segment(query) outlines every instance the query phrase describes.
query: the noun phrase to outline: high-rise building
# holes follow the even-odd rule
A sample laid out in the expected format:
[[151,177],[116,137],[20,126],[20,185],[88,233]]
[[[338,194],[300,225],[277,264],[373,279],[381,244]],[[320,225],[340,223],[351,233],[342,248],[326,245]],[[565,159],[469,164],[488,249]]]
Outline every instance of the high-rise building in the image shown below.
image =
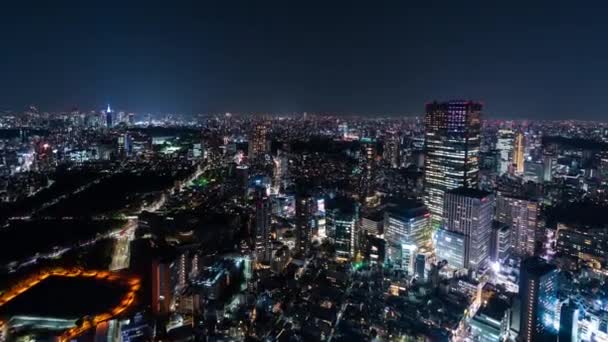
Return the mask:
[[372,196],[373,192],[373,186],[375,167],[375,160],[377,153],[374,139],[368,138],[363,138],[360,140],[361,144],[361,148],[359,158],[359,165],[361,172],[359,182],[359,195],[362,202],[366,201],[368,197]]
[[259,123],[254,126],[253,131],[249,140],[249,159],[253,160],[264,155],[267,151],[267,127],[265,123]]
[[379,211],[375,212],[369,213],[361,217],[360,224],[360,229],[362,233],[369,235],[375,236],[383,234],[384,231],[383,226],[384,220],[384,216],[382,212]]
[[310,250],[311,243],[313,232],[316,208],[316,200],[310,195],[301,192],[296,195],[295,205],[296,209],[295,217],[296,229],[296,253],[306,255]]
[[326,227],[327,235],[334,244],[336,251],[336,257],[340,259],[349,260],[354,259],[355,255],[358,237],[359,205],[350,199],[339,197],[328,201],[326,205]]
[[119,136],[117,146],[118,144],[118,155],[122,157],[127,157],[131,155],[132,151],[132,139],[131,135],[127,132],[125,132],[125,133]]
[[165,315],[169,313],[170,305],[172,296],[170,264],[169,263],[156,260],[152,260],[152,276],[151,274],[152,281],[152,298],[151,302],[152,308],[152,312],[158,315]]
[[462,269],[466,268],[465,263],[465,251],[468,239],[464,234],[443,229],[438,229],[436,235],[435,248],[437,257],[439,261],[447,261],[448,265],[453,268]]
[[563,255],[574,259],[583,261],[597,269],[608,269],[608,227],[599,225],[595,225],[591,226],[575,222],[562,223],[560,221],[557,225],[557,239],[556,248],[557,252]]
[[348,124],[345,122],[343,122],[338,125],[338,133],[341,138],[345,138],[348,136],[349,132]]
[[235,175],[237,182],[238,185],[244,196],[246,196],[248,191],[249,177],[249,167],[246,165],[242,164],[240,165],[236,165],[235,170]]
[[513,163],[515,167],[515,173],[519,175],[523,175],[525,170],[525,160],[524,156],[525,152],[525,138],[522,132],[518,132],[515,137],[514,149],[513,154]]
[[553,323],[555,319],[555,307],[557,299],[557,278],[558,272],[556,266],[550,264],[538,257],[531,257],[522,261],[520,268],[520,274],[519,293],[521,301],[520,324],[520,337],[522,341],[530,342],[550,340],[553,335]]
[[261,186],[257,186],[255,193],[255,225],[256,229],[255,234],[255,248],[257,261],[261,263],[269,263],[271,259],[271,216],[272,208],[271,201],[268,195],[266,187]]
[[461,187],[477,188],[478,183],[480,142],[481,114],[482,104],[470,101],[451,101],[441,103],[435,102],[427,104],[425,119],[425,203],[430,211],[433,228],[437,228],[441,223],[443,216],[444,196],[446,191]]
[[431,235],[429,232],[428,220],[430,215],[427,208],[422,202],[404,200],[389,204],[385,212],[384,221],[384,231],[387,244],[389,259],[397,265],[401,265],[405,269],[409,269],[413,274],[416,254],[418,250],[428,251],[431,247]]
[[[479,190],[464,187],[448,191],[445,196],[444,212],[443,230],[460,234],[464,237],[464,268],[473,270],[477,270],[486,264],[490,255],[490,241],[492,226],[492,220],[494,209],[494,195],[490,193]],[[441,255],[444,252],[438,249],[436,254]]]
[[571,302],[562,305],[560,312],[560,320],[558,338],[558,342],[574,342],[579,340],[578,335],[579,307],[575,303]]
[[387,133],[384,139],[383,152],[383,158],[388,165],[392,168],[398,168],[400,164],[400,140],[399,135],[395,132],[387,132]]
[[427,255],[423,254],[419,254],[416,256],[415,267],[415,274],[418,280],[424,282],[426,278],[426,271]]
[[496,219],[500,222],[509,225],[511,229],[511,233],[513,252],[522,256],[529,256],[534,255],[536,243],[536,241],[540,236],[538,229],[539,205],[537,201],[530,199],[512,196],[507,195],[499,192],[497,197],[496,210]]
[[543,181],[546,182],[551,182],[553,178],[553,169],[555,162],[554,163],[554,158],[552,155],[548,154],[544,154],[543,157]]
[[105,114],[105,123],[107,128],[112,128],[113,126],[113,113],[111,109],[109,103],[108,105]]
[[490,242],[490,261],[495,262],[502,263],[508,258],[510,254],[512,241],[511,240],[511,233],[509,225],[495,221],[493,221],[492,228],[492,232]]
[[600,177],[603,179],[608,179],[608,152],[604,151],[604,152],[599,153],[599,157],[600,161],[599,170]]
[[380,265],[384,263],[386,255],[386,241],[382,238],[370,235],[364,235],[362,240],[360,242],[359,248],[364,259],[371,265]]
[[288,160],[286,155],[279,150],[276,156],[273,157],[273,176],[272,183],[275,193],[278,193],[284,185],[286,179],[288,168]]
[[127,118],[127,124],[130,126],[135,124],[135,113],[128,113]]
[[498,131],[496,147],[499,153],[499,158],[498,169],[499,175],[509,172],[509,167],[511,163],[511,155],[513,151],[514,135],[513,131],[509,129],[502,129]]

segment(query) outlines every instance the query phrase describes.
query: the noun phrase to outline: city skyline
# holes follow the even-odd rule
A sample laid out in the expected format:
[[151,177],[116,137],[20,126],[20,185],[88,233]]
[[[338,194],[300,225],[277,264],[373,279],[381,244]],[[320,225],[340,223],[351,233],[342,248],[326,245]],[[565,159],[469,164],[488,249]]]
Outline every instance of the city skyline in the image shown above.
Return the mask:
[[383,2],[193,2],[59,2],[14,3],[0,11],[0,73],[4,82],[0,95],[0,341],[107,342],[175,341],[348,342],[434,341],[444,342],[608,342],[608,156],[608,106],[602,100],[608,81],[605,13],[599,4],[558,2],[498,3],[477,1]]

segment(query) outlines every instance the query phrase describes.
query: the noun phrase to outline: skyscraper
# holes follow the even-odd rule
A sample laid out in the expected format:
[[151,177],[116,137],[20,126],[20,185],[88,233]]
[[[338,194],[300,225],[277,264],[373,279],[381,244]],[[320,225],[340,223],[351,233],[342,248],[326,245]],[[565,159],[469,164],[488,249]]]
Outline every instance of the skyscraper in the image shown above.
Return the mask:
[[508,257],[510,253],[512,245],[511,233],[510,226],[506,224],[497,221],[493,221],[492,226],[492,232],[490,242],[490,260],[493,262],[497,262],[501,263],[505,261]]
[[348,198],[338,197],[327,202],[326,209],[326,222],[327,236],[333,241],[336,251],[336,257],[340,259],[350,260],[354,258],[356,249],[358,234],[359,205]]
[[113,127],[113,113],[109,104],[108,105],[105,114],[105,123],[107,128],[109,128]]
[[170,263],[160,261],[156,259],[152,261],[152,273],[151,271],[152,284],[151,288],[152,292],[152,312],[159,315],[165,315],[169,313],[172,294],[170,276]]
[[478,184],[480,141],[481,115],[482,104],[470,101],[451,101],[442,103],[434,102],[426,105],[425,126],[425,202],[431,213],[431,218],[434,229],[439,226],[443,217],[444,195],[446,191],[461,187],[476,188]]
[[413,201],[399,201],[390,205],[385,212],[384,223],[385,239],[387,243],[389,257],[392,262],[413,273],[416,254],[418,250],[427,251],[431,246],[431,236],[428,230],[429,211],[421,202]]
[[524,157],[525,147],[525,139],[523,133],[518,132],[515,137],[514,149],[513,154],[513,163],[515,167],[515,173],[521,175],[525,172],[524,165],[525,161]]
[[275,194],[278,193],[281,189],[286,178],[288,169],[288,158],[281,150],[277,150],[277,155],[273,157],[273,177],[272,181]]
[[304,255],[306,255],[310,250],[314,220],[314,216],[316,209],[316,202],[314,198],[308,194],[300,192],[296,196],[296,204],[295,202],[296,210],[295,216],[296,230],[296,245],[295,243],[296,251],[294,252]]
[[555,304],[557,297],[557,276],[558,272],[556,267],[537,257],[532,257],[522,261],[520,269],[520,276],[519,293],[521,301],[520,328],[520,337],[522,341],[530,342],[537,341],[547,341],[551,336],[553,323],[555,312]]
[[267,129],[266,124],[262,123],[257,123],[254,127],[253,131],[249,140],[249,159],[253,160],[264,155],[267,151]]
[[[474,189],[466,188],[457,188],[446,193],[444,208],[444,218],[442,230],[460,234],[464,237],[464,258],[463,267],[472,270],[477,270],[488,262],[490,247],[490,241],[492,225],[492,219],[494,208],[494,195],[490,193]],[[444,252],[441,250],[437,250],[437,254],[441,256]]]
[[256,258],[258,262],[265,263],[269,263],[271,259],[271,214],[272,208],[270,199],[267,193],[267,188],[257,185],[255,193],[255,216],[256,214],[255,225],[256,229],[255,236],[255,242]]
[[375,166],[375,159],[377,153],[374,140],[370,138],[361,138],[361,148],[359,158],[359,165],[361,172],[359,182],[359,194],[361,202],[365,202],[369,196],[373,195],[373,185]]
[[383,152],[383,158],[388,165],[392,168],[398,168],[400,164],[400,142],[399,135],[396,133],[398,132],[388,131],[384,139]]
[[538,234],[538,227],[539,205],[535,200],[507,195],[499,192],[497,197],[496,214],[496,219],[500,222],[511,226],[511,235],[513,250],[516,254],[523,256],[529,256],[534,255],[536,241]]
[[558,342],[571,342],[578,341],[578,330],[579,312],[578,305],[572,302],[562,304],[560,312],[560,321],[558,337]]
[[499,158],[498,169],[499,175],[509,172],[509,166],[511,163],[511,155],[513,151],[514,135],[513,131],[509,129],[502,129],[498,131],[496,147],[499,153]]
[[550,154],[545,153],[542,158],[543,164],[543,181],[547,182],[551,182],[553,178],[553,168],[555,163],[554,161],[554,157]]

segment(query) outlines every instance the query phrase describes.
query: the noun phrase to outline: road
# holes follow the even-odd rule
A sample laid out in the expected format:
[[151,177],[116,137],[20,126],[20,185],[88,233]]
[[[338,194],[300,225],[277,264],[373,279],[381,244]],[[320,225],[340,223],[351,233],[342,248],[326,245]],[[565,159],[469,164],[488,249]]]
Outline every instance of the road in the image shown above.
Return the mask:
[[118,232],[114,232],[113,237],[115,238],[114,251],[113,249],[112,260],[109,269],[111,271],[115,271],[127,268],[129,267],[130,257],[130,244],[134,237],[134,234],[137,227],[137,222],[138,222],[136,218],[130,218],[127,222]]

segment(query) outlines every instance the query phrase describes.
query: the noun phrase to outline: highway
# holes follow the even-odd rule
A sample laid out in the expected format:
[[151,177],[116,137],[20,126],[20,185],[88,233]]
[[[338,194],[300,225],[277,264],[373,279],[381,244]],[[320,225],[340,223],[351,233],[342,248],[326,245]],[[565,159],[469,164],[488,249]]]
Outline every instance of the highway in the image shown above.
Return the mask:
[[109,269],[111,271],[115,271],[128,268],[130,260],[130,244],[134,237],[138,222],[136,218],[130,218],[127,222],[119,231],[112,235],[115,240],[114,248],[112,256],[112,260]]

